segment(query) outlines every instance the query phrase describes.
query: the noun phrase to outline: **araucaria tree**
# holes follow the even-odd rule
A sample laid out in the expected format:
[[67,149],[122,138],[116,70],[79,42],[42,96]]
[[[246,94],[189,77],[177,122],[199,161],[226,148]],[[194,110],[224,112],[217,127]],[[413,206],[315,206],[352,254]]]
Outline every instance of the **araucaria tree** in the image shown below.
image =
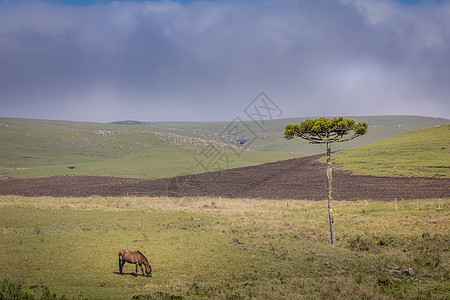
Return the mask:
[[364,122],[355,123],[355,121],[350,119],[345,119],[342,117],[338,117],[331,119],[322,117],[315,119],[307,119],[299,124],[289,125],[286,126],[284,134],[286,139],[290,140],[299,137],[308,141],[313,144],[327,144],[327,174],[328,202],[328,211],[330,227],[331,245],[336,243],[334,228],[334,223],[332,207],[332,176],[331,153],[331,143],[348,141],[365,134],[367,132],[368,124]]

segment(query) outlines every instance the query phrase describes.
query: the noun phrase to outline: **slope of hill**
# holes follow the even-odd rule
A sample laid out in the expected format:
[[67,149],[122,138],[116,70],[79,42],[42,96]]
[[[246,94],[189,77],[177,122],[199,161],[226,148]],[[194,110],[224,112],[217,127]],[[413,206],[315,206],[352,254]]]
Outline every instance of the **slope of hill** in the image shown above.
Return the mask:
[[[226,136],[226,130],[231,123],[221,122],[180,122],[148,123],[133,121],[116,122],[112,124],[26,119],[0,118],[0,178],[15,177],[55,176],[68,175],[94,175],[152,179],[176,176],[182,174],[193,174],[224,169],[254,165],[324,152],[323,147],[300,141],[286,141],[283,137],[284,128],[288,123],[300,123],[303,119],[284,119],[265,121],[263,130],[251,121],[238,125],[237,131],[242,133],[242,138],[253,138],[252,142],[243,148],[238,148],[234,139]],[[334,150],[362,145],[381,140],[409,131],[448,123],[448,120],[424,117],[404,116],[387,116],[383,117],[354,117],[354,119],[368,122],[370,127],[367,135],[348,143],[339,144]],[[72,171],[67,167],[75,167]]]
[[361,174],[383,176],[396,176],[443,177],[450,178],[450,125],[448,124],[402,134],[398,136],[367,145],[362,146],[340,152],[333,155],[334,161],[342,166],[343,169],[350,170],[356,174]]
[[[341,150],[371,143],[386,139],[407,132],[432,127],[438,125],[448,124],[450,120],[437,118],[414,116],[347,116],[357,122],[362,121],[369,123],[369,129],[367,134],[359,138],[349,142],[336,144],[333,149],[336,150]],[[280,119],[265,121],[263,129],[259,127],[252,121],[245,122],[252,132],[247,134],[250,135],[253,133],[258,136],[250,146],[253,150],[263,151],[288,152],[301,153],[305,155],[310,155],[324,153],[324,148],[316,145],[310,145],[306,142],[302,141],[297,142],[293,141],[287,142],[283,137],[283,133],[287,124],[293,124],[301,122],[307,118],[291,118],[289,119]],[[170,128],[180,130],[184,132],[194,132],[203,136],[209,139],[217,139],[224,134],[225,129],[231,123],[223,122],[156,122],[152,123],[146,123],[158,128]],[[245,132],[244,127],[240,130]]]
[[[171,129],[157,128],[147,125],[102,124],[95,123],[25,119],[0,118],[0,178],[69,175],[93,175],[144,178],[157,178],[170,177],[182,174],[189,174],[258,164],[296,157],[300,154],[262,152],[258,151],[244,151],[237,156],[233,151],[242,151],[236,147],[232,148],[218,140],[208,139],[192,132]],[[205,156],[219,153],[222,160],[214,165],[200,164]],[[75,167],[72,171],[67,167]]]

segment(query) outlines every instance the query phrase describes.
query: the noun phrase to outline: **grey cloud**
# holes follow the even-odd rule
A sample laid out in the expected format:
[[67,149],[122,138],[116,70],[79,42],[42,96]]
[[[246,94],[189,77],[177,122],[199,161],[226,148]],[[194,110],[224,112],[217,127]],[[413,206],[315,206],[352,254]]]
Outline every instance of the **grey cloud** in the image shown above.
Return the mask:
[[194,2],[184,5],[174,2],[113,2],[106,5],[68,6],[26,1],[15,4],[0,4],[0,95],[1,114],[5,116],[33,117],[101,121],[110,121],[118,119],[163,120],[232,120],[262,89],[271,96],[285,112],[284,117],[328,115],[413,114],[449,117],[450,67],[450,2],[403,5],[390,0],[338,1],[321,0],[315,1],[266,1],[240,1]]

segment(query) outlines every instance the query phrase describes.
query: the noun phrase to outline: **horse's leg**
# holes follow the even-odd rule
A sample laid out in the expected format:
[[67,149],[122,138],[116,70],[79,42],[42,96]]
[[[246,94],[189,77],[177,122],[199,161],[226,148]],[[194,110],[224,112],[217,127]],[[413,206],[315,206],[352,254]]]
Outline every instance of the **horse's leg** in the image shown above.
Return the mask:
[[135,275],[137,278],[138,274],[138,263],[136,263],[136,270]]
[[120,254],[119,257],[119,272],[122,276],[123,274],[123,265],[122,260],[123,260]]
[[121,269],[121,273],[123,276],[123,268],[125,264],[125,261],[122,257]]
[[139,264],[140,267],[142,272],[142,275],[145,276],[144,270],[142,264]]

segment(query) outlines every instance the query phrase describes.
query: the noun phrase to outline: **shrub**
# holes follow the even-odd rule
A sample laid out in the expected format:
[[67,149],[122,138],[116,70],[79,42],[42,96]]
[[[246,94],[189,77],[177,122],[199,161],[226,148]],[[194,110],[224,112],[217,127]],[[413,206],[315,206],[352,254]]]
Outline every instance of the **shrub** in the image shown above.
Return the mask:
[[0,285],[0,299],[8,299],[29,300],[27,299],[33,300],[34,298],[32,295],[23,289],[23,283],[21,280],[17,280],[13,282],[10,281],[5,279]]
[[42,293],[40,297],[36,297],[24,288],[23,281],[19,279],[15,281],[10,281],[5,279],[0,285],[0,299],[11,300],[33,300],[37,299],[42,300],[67,300],[64,295],[60,298],[57,297],[56,294],[52,294],[47,287],[43,287]]

